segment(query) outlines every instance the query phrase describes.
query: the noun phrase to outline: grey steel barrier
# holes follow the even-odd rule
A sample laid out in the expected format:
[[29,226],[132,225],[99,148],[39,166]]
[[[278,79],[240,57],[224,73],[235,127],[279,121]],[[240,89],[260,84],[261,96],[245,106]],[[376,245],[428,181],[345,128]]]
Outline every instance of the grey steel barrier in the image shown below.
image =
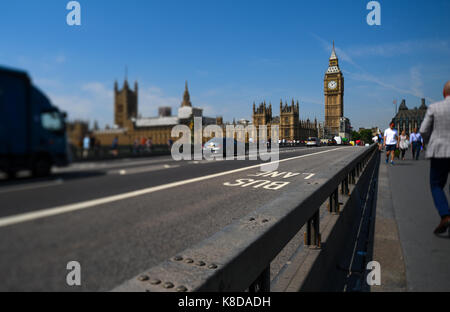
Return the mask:
[[270,263],[298,232],[306,224],[305,244],[312,248],[321,248],[319,208],[327,199],[330,214],[339,214],[339,193],[343,196],[349,196],[351,185],[357,183],[357,179],[371,159],[379,151],[375,145],[361,149],[357,156],[345,160],[324,172],[318,174],[294,193],[285,193],[256,211],[226,227],[211,237],[188,249],[117,287],[112,291],[154,292],[229,291],[270,292]]

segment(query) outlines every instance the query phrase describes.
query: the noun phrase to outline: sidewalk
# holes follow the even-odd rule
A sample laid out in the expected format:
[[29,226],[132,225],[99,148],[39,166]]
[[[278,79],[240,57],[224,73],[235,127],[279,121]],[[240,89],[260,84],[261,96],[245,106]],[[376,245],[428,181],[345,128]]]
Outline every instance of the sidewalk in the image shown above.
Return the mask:
[[[434,236],[433,231],[439,222],[440,218],[434,205],[429,185],[429,161],[425,160],[423,154],[420,161],[413,161],[409,150],[405,161],[397,160],[393,166],[385,164],[385,154],[381,153],[375,227],[373,260],[380,262],[381,268],[381,286],[373,286],[371,291],[450,291],[450,237],[446,234],[440,237]],[[445,191],[448,197],[448,184]]]

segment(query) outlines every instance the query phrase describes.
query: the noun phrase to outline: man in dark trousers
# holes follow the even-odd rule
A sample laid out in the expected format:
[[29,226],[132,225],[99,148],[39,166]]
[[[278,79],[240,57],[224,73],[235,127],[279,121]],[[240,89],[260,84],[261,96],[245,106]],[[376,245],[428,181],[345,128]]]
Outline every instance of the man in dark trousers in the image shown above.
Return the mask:
[[410,134],[410,140],[412,147],[412,153],[413,159],[418,160],[419,160],[420,153],[421,149],[423,146],[423,139],[417,128],[414,128],[413,133]]
[[444,97],[444,101],[438,102],[431,105],[428,109],[420,130],[425,142],[429,142],[426,152],[426,158],[430,159],[430,185],[435,205],[441,217],[441,222],[435,230],[434,234],[443,234],[450,226],[450,213],[449,204],[444,191],[450,170],[450,80],[445,84],[443,93]]

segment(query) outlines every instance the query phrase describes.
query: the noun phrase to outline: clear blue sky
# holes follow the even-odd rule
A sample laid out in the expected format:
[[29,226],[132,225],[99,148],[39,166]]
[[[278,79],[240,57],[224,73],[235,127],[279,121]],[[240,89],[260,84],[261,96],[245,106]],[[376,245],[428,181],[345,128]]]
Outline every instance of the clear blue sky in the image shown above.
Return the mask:
[[450,0],[397,0],[381,1],[382,25],[370,27],[366,22],[366,0],[317,1],[213,0],[172,1],[125,0],[80,0],[82,11],[82,26],[70,28],[66,23],[66,0],[52,0],[40,1],[0,1],[0,65],[28,70],[35,82],[55,103],[69,113],[69,118],[97,119],[102,125],[113,123],[113,84],[116,79],[122,84],[126,64],[130,82],[139,81],[139,112],[146,117],[157,115],[157,106],[169,105],[176,109],[182,100],[184,81],[188,79],[193,105],[204,108],[208,116],[222,115],[227,120],[251,117],[252,103],[264,100],[273,104],[277,115],[280,100],[300,99],[302,117],[324,119],[323,77],[328,65],[332,40],[336,42],[337,52],[345,79],[345,115],[350,118],[354,127],[386,126],[394,112],[392,100],[405,98],[409,107],[419,106],[421,97],[426,97],[428,102],[442,99],[442,86],[450,77]]

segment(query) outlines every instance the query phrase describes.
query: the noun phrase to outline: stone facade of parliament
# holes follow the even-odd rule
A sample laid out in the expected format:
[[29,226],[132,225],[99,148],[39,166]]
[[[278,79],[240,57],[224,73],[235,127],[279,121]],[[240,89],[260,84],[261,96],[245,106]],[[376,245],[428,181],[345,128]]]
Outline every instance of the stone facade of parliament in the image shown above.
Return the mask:
[[[167,145],[169,140],[176,141],[179,137],[171,137],[171,131],[174,126],[181,124],[190,126],[194,117],[201,117],[203,126],[212,125],[218,125],[225,129],[222,117],[213,118],[204,116],[201,108],[192,107],[188,87],[186,83],[183,99],[177,115],[173,116],[171,107],[159,107],[159,116],[147,118],[138,118],[138,84],[135,82],[133,90],[129,85],[126,79],[121,90],[115,82],[114,89],[114,119],[115,127],[100,130],[96,129],[90,133],[95,137],[97,143],[104,146],[111,146],[113,140],[117,137],[120,145],[132,145],[143,138],[150,139],[154,145]],[[272,107],[262,102],[258,108],[253,104],[253,124],[258,128],[259,124],[268,126],[268,138],[270,138],[270,125],[278,125],[280,130],[279,135],[280,140],[292,141],[297,140],[304,140],[311,136],[318,136],[318,126],[317,119],[313,122],[309,120],[299,120],[299,103],[292,101],[291,105],[280,103],[280,116],[272,117]],[[68,136],[71,144],[81,147],[83,138],[89,131],[87,122],[78,121],[68,124]],[[204,142],[209,138],[203,138]],[[249,125],[245,122],[244,126]]]
[[138,117],[138,86],[136,82],[133,90],[129,86],[126,79],[122,88],[120,90],[116,81],[114,88],[114,121],[116,126],[111,129],[97,130],[92,132],[98,142],[102,145],[110,145],[117,136],[120,145],[132,145],[143,138],[149,139],[155,145],[167,145],[169,140],[176,141],[179,137],[171,137],[171,131],[174,126],[182,124],[189,126],[194,117],[201,117],[204,126],[222,123],[222,117],[212,118],[203,116],[203,110],[200,108],[193,107],[190,98],[187,82],[186,83],[183,99],[177,115],[172,115],[172,107],[159,107],[159,116],[155,117],[144,118]]
[[300,115],[299,102],[292,101],[289,106],[286,101],[284,105],[280,100],[280,115],[275,117],[272,114],[272,104],[267,105],[263,101],[257,108],[255,102],[253,105],[253,117],[252,115],[253,124],[259,132],[259,127],[263,125],[267,127],[267,138],[271,140],[271,126],[279,126],[279,139],[288,142],[290,141],[305,140],[309,137],[318,137],[318,125],[317,120],[311,121],[309,119],[305,120],[300,120]]
[[427,107],[424,99],[421,100],[421,104],[419,108],[415,107],[414,109],[409,109],[406,105],[406,101],[403,99],[396,115],[393,119],[396,129],[401,132],[401,131],[405,130],[408,135],[413,132],[414,128],[420,129],[420,127],[425,117],[426,111],[427,111]]

